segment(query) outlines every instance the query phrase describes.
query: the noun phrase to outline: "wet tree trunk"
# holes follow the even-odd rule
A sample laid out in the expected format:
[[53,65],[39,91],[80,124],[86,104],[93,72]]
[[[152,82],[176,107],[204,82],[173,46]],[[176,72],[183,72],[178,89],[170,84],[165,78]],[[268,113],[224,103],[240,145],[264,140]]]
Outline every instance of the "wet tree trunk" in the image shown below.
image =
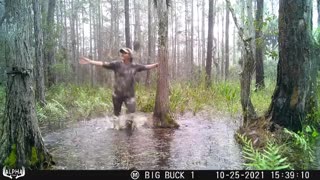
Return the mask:
[[257,0],[256,22],[256,31],[255,35],[256,51],[255,57],[256,61],[256,89],[263,89],[265,86],[264,79],[264,75],[263,56],[263,52],[264,42],[262,36],[263,15],[263,8],[264,0]]
[[[148,65],[151,61],[152,55],[152,47],[153,39],[152,34],[153,30],[152,25],[153,21],[152,14],[153,13],[152,9],[153,5],[152,7],[152,1],[148,1],[148,56],[147,63]],[[147,71],[146,80],[145,84],[149,87],[150,85],[150,71]]]
[[[134,6],[135,18],[134,35],[133,49],[135,53],[135,57],[136,57],[135,61],[139,63],[142,63],[141,54],[142,50],[143,52],[142,47],[143,43],[141,41],[141,34],[140,17],[140,4],[139,0],[134,0]],[[142,75],[142,73],[137,73],[135,77],[136,82],[140,82]]]
[[49,87],[55,84],[56,83],[56,79],[53,67],[54,67],[55,63],[54,53],[55,51],[55,44],[56,46],[54,35],[54,31],[55,27],[54,22],[54,14],[56,2],[56,0],[49,0],[48,8],[47,23],[47,34],[46,32],[47,39],[46,37],[47,45],[47,61],[48,69],[47,67],[48,77],[48,85]]
[[0,118],[0,145],[0,164],[6,166],[13,168],[19,168],[23,166],[26,168],[36,169],[40,169],[44,168],[51,163],[51,157],[44,145],[37,121],[35,109],[34,94],[32,89],[33,77],[33,61],[30,55],[31,47],[29,43],[31,19],[31,14],[29,6],[33,1],[27,0],[16,0],[14,1],[6,0],[6,12],[8,10],[13,21],[7,22],[6,53],[5,55],[8,69],[8,78],[7,82],[5,111],[4,118]]
[[42,106],[45,104],[45,86],[44,79],[43,60],[43,56],[42,52],[43,44],[43,39],[42,35],[43,35],[41,28],[41,16],[40,11],[39,0],[32,0],[34,15],[34,25],[35,45],[35,68],[36,78],[35,76],[36,84],[36,89],[35,94],[36,98]]
[[158,49],[159,53],[158,56],[159,68],[157,88],[156,95],[155,107],[153,116],[154,118],[154,127],[176,127],[179,125],[175,121],[170,115],[169,102],[169,84],[168,55],[168,9],[167,0],[158,0],[156,2],[157,10],[159,25],[158,33],[159,37],[158,36],[159,45]]
[[229,75],[229,34],[230,36],[229,31],[229,11],[227,7],[226,8],[226,18],[225,35],[225,80],[227,80]]
[[269,118],[275,123],[294,131],[299,131],[303,127],[301,122],[305,119],[308,112],[309,101],[311,97],[309,91],[313,89],[309,85],[317,82],[312,82],[313,78],[310,79],[312,63],[312,56],[313,52],[312,47],[311,33],[312,17],[312,4],[311,0],[296,0],[294,1],[280,0],[279,13],[279,59],[277,71],[277,82],[270,106],[267,116]]
[[130,20],[129,13],[129,0],[125,0],[125,33],[126,43],[126,47],[131,48],[131,44],[130,29],[130,25],[129,18]]
[[230,0],[226,0],[227,6],[232,16],[236,26],[238,30],[238,33],[241,39],[244,44],[245,56],[243,59],[243,66],[242,71],[240,75],[241,98],[241,103],[243,115],[243,121],[244,125],[247,125],[248,121],[248,120],[253,119],[257,116],[252,103],[251,100],[250,93],[251,95],[251,81],[254,68],[254,58],[252,44],[250,43],[252,38],[247,39],[244,37],[244,33],[243,29],[239,26],[234,10],[231,6]]
[[207,51],[206,68],[206,84],[208,88],[211,84],[211,76],[212,64],[212,60],[213,42],[213,16],[214,0],[209,0],[209,9],[208,26],[208,38]]

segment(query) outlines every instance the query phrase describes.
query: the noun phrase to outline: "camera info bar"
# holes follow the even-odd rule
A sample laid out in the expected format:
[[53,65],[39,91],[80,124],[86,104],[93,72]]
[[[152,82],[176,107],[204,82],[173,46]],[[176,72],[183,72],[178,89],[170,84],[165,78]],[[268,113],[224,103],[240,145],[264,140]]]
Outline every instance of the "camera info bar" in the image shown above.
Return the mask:
[[[22,180],[33,179],[31,180],[43,179],[47,177],[61,180],[65,179],[84,178],[103,178],[112,179],[139,180],[225,180],[229,179],[234,180],[247,180],[256,179],[261,180],[268,179],[273,179],[312,180],[319,179],[320,175],[320,170],[270,170],[266,171],[252,170],[35,170],[33,171],[26,171],[23,176]],[[18,179],[8,171],[5,177],[12,176],[8,179]],[[21,173],[19,177],[21,177]]]

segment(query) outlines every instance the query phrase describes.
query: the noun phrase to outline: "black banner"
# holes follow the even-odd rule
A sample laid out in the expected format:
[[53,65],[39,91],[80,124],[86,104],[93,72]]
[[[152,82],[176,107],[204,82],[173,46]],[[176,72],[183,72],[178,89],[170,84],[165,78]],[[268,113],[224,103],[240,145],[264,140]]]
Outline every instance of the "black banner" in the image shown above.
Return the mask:
[[[34,171],[26,171],[23,175],[18,177],[18,179],[25,180],[35,180],[40,179],[51,178],[59,180],[70,179],[87,179],[92,178],[96,179],[125,180],[157,180],[159,179],[164,180],[168,179],[175,180],[177,179],[182,180],[224,180],[231,179],[238,180],[264,179],[268,180],[272,179],[313,180],[320,178],[320,171],[311,170],[297,171],[298,170],[293,171],[289,170],[285,171],[271,171],[239,170],[49,170],[38,170]],[[3,175],[0,179],[16,179],[15,175],[11,175],[10,172],[5,173]]]

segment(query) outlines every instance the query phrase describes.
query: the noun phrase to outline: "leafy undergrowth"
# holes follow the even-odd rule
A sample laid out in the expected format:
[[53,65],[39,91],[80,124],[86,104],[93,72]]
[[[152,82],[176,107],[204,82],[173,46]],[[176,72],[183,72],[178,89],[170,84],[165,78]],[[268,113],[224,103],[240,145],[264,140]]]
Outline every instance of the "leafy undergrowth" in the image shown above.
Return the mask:
[[[239,82],[235,81],[228,82],[220,82],[214,83],[208,88],[205,87],[204,83],[200,83],[195,85],[188,83],[175,83],[171,85],[170,90],[170,111],[178,113],[183,113],[187,111],[191,111],[195,113],[199,112],[207,107],[212,108],[221,112],[225,112],[232,115],[236,115],[241,113],[240,95],[240,91]],[[147,112],[152,112],[154,109],[154,105],[156,90],[155,88],[148,88],[143,85],[136,85],[137,97],[137,105],[140,111]],[[270,102],[274,84],[268,83],[266,89],[255,92],[253,90],[251,97],[254,105],[258,114],[263,114],[266,109],[267,109]]]
[[312,125],[305,123],[301,132],[294,132],[287,129],[276,126],[276,130],[272,132],[269,130],[271,124],[269,120],[261,118],[250,123],[247,127],[241,127],[236,134],[236,138],[242,146],[243,156],[246,162],[245,165],[248,169],[270,170],[289,169],[293,169],[306,170],[312,168],[315,160],[315,155],[314,148],[319,135],[317,129]]
[[38,119],[40,123],[44,122],[56,122],[69,120],[73,120],[86,119],[102,115],[111,110],[112,108],[111,96],[112,92],[109,88],[103,88],[99,87],[93,88],[89,86],[83,86],[60,84],[62,85],[57,85],[49,89],[47,93],[46,99],[47,103],[44,107],[37,106],[37,111]]
[[[37,105],[37,116],[40,123],[53,123],[72,120],[86,119],[103,115],[112,112],[112,87],[93,87],[86,85],[63,84],[59,84],[50,88],[46,93],[46,104],[43,108]],[[214,83],[207,89],[203,80],[197,84],[185,83],[174,83],[170,85],[170,110],[174,113],[182,113],[189,111],[196,113],[206,108],[210,108],[233,115],[241,114],[240,95],[239,81],[221,82]],[[155,103],[156,86],[149,88],[141,84],[136,84],[137,111],[148,112],[153,112]],[[261,113],[266,109],[271,98],[270,91],[274,86],[270,85],[270,89],[254,92],[252,90],[252,100],[258,112]],[[0,117],[3,116],[5,100],[5,92],[4,87],[0,87]]]

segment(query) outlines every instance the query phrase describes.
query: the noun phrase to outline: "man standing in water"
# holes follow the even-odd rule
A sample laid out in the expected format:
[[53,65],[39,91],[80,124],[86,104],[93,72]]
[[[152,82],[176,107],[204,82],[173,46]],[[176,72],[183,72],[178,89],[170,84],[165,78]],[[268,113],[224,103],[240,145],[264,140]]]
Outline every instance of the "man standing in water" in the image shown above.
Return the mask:
[[[114,109],[114,115],[118,117],[121,112],[121,108],[123,103],[126,105],[128,114],[135,112],[136,108],[135,93],[134,86],[135,82],[134,77],[136,73],[141,71],[148,70],[158,67],[158,63],[151,64],[145,65],[137,64],[133,63],[132,51],[129,47],[120,49],[121,57],[122,61],[105,62],[101,61],[94,61],[85,57],[81,57],[79,63],[82,64],[91,64],[104,67],[104,68],[109,69],[114,71],[115,75],[114,91],[112,96],[112,100]],[[133,120],[131,115],[130,117],[126,122],[126,126],[131,126]]]

